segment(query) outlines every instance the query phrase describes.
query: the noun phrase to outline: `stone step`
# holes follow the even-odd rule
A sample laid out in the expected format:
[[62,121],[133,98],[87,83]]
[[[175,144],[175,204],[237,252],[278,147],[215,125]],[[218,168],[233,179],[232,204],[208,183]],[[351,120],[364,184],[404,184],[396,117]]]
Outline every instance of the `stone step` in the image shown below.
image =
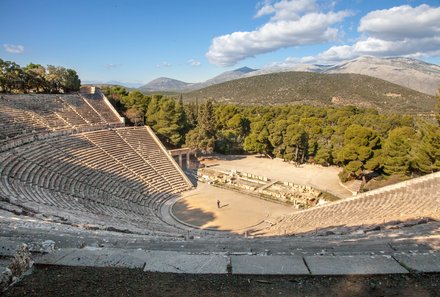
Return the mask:
[[172,251],[131,250],[123,249],[89,248],[82,249],[60,249],[48,254],[38,256],[34,258],[36,264],[72,266],[112,267],[142,268],[144,271],[174,273],[209,274],[221,274],[270,275],[360,275],[383,274],[403,274],[411,272],[440,272],[440,255],[436,253],[384,255],[344,255],[334,256],[330,255],[316,256],[270,255],[262,255],[238,254],[229,255],[225,253],[193,253]]

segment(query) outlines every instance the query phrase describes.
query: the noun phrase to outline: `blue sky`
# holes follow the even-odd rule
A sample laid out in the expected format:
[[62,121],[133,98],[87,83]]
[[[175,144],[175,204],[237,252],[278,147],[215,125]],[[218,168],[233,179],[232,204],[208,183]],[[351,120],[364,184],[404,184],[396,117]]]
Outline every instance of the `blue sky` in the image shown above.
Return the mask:
[[333,63],[363,55],[384,56],[407,56],[414,57],[440,65],[440,0],[422,1],[412,0],[323,0],[265,0],[261,1],[241,0],[182,0],[108,1],[0,0],[0,58],[15,61],[23,66],[31,62],[46,65],[58,65],[76,69],[82,80],[108,81],[113,80],[135,83],[145,83],[158,77],[165,76],[189,82],[203,81],[225,71],[245,66],[255,68],[302,63]]

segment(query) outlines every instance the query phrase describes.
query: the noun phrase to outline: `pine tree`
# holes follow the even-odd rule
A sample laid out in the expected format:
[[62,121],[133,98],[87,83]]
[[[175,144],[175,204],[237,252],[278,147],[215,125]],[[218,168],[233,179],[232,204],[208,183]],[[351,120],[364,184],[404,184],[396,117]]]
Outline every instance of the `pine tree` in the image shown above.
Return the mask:
[[262,154],[267,155],[271,152],[272,148],[269,139],[269,133],[268,129],[266,125],[266,121],[260,120],[251,124],[251,133],[245,138],[244,142],[243,149],[249,152],[258,153]]
[[383,160],[383,169],[386,174],[391,175],[395,174],[400,175],[408,175],[411,170],[411,164],[412,164],[415,146],[417,142],[416,137],[416,131],[409,127],[400,127],[390,131],[387,139],[385,140],[382,152]]
[[360,177],[365,169],[374,170],[373,164],[381,164],[378,162],[372,162],[373,158],[378,156],[377,151],[381,148],[380,139],[373,130],[356,124],[352,124],[344,132],[344,146],[338,150],[336,154],[336,161],[344,167],[344,172],[356,178]]
[[180,132],[180,128],[177,123],[177,119],[175,106],[176,106],[174,99],[170,98],[162,98],[159,104],[159,109],[156,114],[155,119],[156,123],[152,127],[156,132],[159,138],[166,144],[176,147],[181,143],[182,139]]
[[184,109],[187,123],[187,129],[188,131],[194,129],[197,125],[197,112],[198,114],[197,106],[195,103],[191,102],[189,103],[184,105]]
[[158,96],[154,95],[151,99],[148,105],[148,107],[146,113],[145,121],[147,125],[152,126],[153,126],[157,123],[158,113],[160,109],[159,102],[161,98],[161,96]]
[[284,156],[285,160],[293,161],[299,163],[303,163],[306,157],[308,148],[308,136],[303,126],[296,124],[291,124],[286,128],[286,132],[284,136],[284,141],[286,148]]
[[424,122],[420,123],[420,141],[418,142],[413,166],[415,170],[423,174],[435,172],[440,170],[440,130],[438,126],[434,125]]
[[175,121],[179,128],[179,132],[181,137],[181,141],[179,141],[179,146],[182,145],[183,141],[185,138],[185,136],[189,129],[188,120],[186,112],[184,107],[182,95],[180,95],[180,97],[175,106]]
[[198,114],[198,122],[196,128],[192,130],[187,134],[186,139],[186,144],[189,148],[193,149],[198,152],[205,154],[214,152],[216,136],[215,121],[213,102],[210,100],[201,105],[200,106]]

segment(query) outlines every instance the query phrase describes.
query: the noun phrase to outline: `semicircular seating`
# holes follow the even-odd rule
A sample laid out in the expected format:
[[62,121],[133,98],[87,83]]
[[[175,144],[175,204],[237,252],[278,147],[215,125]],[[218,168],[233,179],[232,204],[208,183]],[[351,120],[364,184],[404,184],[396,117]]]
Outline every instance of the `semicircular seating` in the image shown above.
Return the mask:
[[0,118],[5,119],[0,126],[0,140],[4,143],[28,134],[46,133],[81,126],[89,127],[90,132],[76,133],[40,139],[11,148],[0,153],[0,197],[40,213],[68,217],[82,223],[100,222],[136,230],[177,234],[180,230],[165,223],[157,216],[161,203],[181,192],[192,187],[189,181],[155,136],[151,130],[146,127],[135,127],[102,129],[102,124],[116,123],[119,116],[110,109],[101,96],[90,97],[71,94],[69,95],[3,95],[0,103],[5,103],[0,113]]

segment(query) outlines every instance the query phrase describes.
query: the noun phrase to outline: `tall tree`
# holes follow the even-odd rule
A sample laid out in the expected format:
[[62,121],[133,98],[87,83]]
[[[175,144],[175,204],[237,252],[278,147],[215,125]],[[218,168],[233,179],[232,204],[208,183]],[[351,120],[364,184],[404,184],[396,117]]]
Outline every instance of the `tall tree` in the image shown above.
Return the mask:
[[408,127],[398,127],[389,132],[389,136],[384,142],[382,153],[383,170],[388,175],[409,175],[411,171],[411,167],[414,157],[414,150],[417,143],[416,131],[412,128]]
[[208,101],[200,105],[198,116],[198,122],[196,128],[188,132],[186,136],[186,144],[189,148],[194,149],[196,153],[201,152],[202,154],[211,153],[214,151],[216,136],[215,123],[215,119],[213,103],[210,99]]
[[215,149],[219,152],[229,154],[234,153],[238,153],[242,152],[243,142],[250,128],[249,126],[250,124],[248,119],[242,115],[239,107],[231,105],[220,105],[215,108],[216,122],[217,137]]
[[67,69],[63,72],[62,87],[65,93],[79,91],[81,84],[81,82],[75,70],[71,69]]
[[315,117],[305,117],[300,120],[300,124],[303,126],[308,138],[308,146],[307,144],[308,149],[307,154],[310,155],[315,155],[318,149],[318,145],[319,139],[322,134],[322,129],[324,124],[322,119]]
[[180,132],[180,128],[177,122],[178,118],[176,114],[176,106],[174,98],[163,98],[159,104],[159,110],[157,114],[157,119],[156,124],[152,127],[156,132],[161,140],[167,144],[176,147],[180,145],[182,141],[182,136]]
[[37,92],[49,92],[50,90],[49,86],[45,78],[46,73],[46,69],[42,66],[43,65],[30,63],[24,69],[24,70],[29,76],[27,88],[29,88],[29,90],[33,90]]
[[129,94],[125,88],[121,86],[110,86],[108,87],[104,87],[102,90],[104,94],[109,100],[114,107],[115,107],[118,112],[123,113],[128,109],[125,106],[122,101],[124,96],[125,97]]
[[143,125],[145,121],[145,115],[150,102],[150,97],[143,94],[138,90],[134,90],[127,95],[122,97],[121,101],[124,105],[126,111],[125,115],[133,124],[138,125]]
[[263,120],[262,120],[251,123],[250,128],[250,134],[245,138],[243,147],[245,151],[267,155],[272,152],[272,147],[269,138],[270,133],[267,126],[267,122]]
[[126,118],[128,118],[128,120],[136,126],[141,126],[145,123],[144,122],[145,113],[141,112],[143,111],[134,107],[130,107],[124,113]]
[[179,100],[176,102],[175,107],[175,121],[178,127],[178,131],[181,137],[181,138],[178,145],[180,146],[183,144],[185,137],[186,134],[189,130],[188,120],[186,112],[184,107],[182,95],[180,95]]
[[419,125],[420,140],[417,144],[417,150],[415,155],[414,168],[416,170],[420,173],[425,174],[435,172],[440,170],[440,129],[435,125],[425,122],[421,122]]
[[46,79],[49,84],[50,92],[53,93],[59,93],[61,89],[64,72],[65,69],[63,67],[59,67],[51,65],[48,65],[47,68]]
[[69,69],[64,68],[64,67],[48,65],[47,68],[46,79],[50,86],[51,92],[55,93],[59,93],[61,92],[66,93],[79,90],[81,82],[75,70]]
[[19,65],[14,62],[0,60],[0,86],[3,92],[9,93],[15,90],[21,92],[26,91],[25,87],[27,82],[24,79],[24,72]]
[[146,116],[145,121],[147,125],[152,126],[156,125],[158,118],[158,113],[160,109],[160,105],[159,104],[162,97],[162,96],[157,95],[153,95],[148,105],[146,112]]
[[198,106],[196,103],[192,102],[191,102],[184,105],[184,109],[186,117],[186,121],[188,126],[187,129],[188,131],[193,129],[196,127],[197,123]]
[[366,128],[356,124],[352,124],[346,129],[344,135],[344,145],[337,153],[337,161],[341,163],[343,166],[347,175],[355,178],[361,177],[365,169],[374,170],[380,164],[379,161],[374,162],[378,157],[378,151],[380,148],[380,138],[376,135],[372,129]]
[[269,138],[270,143],[273,148],[273,152],[275,156],[280,158],[284,158],[284,155],[286,147],[284,136],[286,132],[286,129],[289,124],[287,120],[281,119],[277,120],[269,126],[270,133]]
[[305,160],[308,148],[308,136],[303,126],[299,124],[292,123],[286,128],[286,132],[284,137],[285,139],[286,151],[285,149],[284,159],[298,163],[303,163]]

